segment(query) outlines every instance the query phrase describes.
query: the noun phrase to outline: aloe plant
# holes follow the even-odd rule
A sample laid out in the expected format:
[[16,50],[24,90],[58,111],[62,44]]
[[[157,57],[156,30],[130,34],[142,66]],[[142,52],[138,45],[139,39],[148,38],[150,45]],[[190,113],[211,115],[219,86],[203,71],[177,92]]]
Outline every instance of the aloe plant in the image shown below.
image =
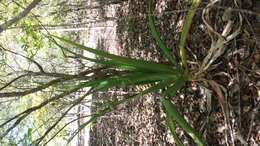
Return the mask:
[[[167,48],[156,28],[152,5],[153,1],[152,0],[148,0],[148,24],[152,36],[163,54],[169,62],[169,64],[161,64],[151,61],[140,60],[119,56],[100,50],[87,47],[70,40],[56,36],[52,36],[56,39],[54,42],[65,51],[75,56],[95,63],[106,68],[106,70],[117,70],[115,74],[108,74],[98,77],[90,77],[88,81],[83,82],[79,85],[81,88],[86,87],[91,87],[94,92],[104,91],[114,87],[124,87],[149,84],[150,88],[139,92],[138,94],[119,100],[115,98],[106,102],[93,116],[74,133],[70,140],[82,129],[91,123],[97,121],[98,118],[111,111],[116,109],[121,104],[133,99],[140,98],[144,95],[154,92],[161,92],[161,103],[165,110],[167,124],[177,145],[181,146],[183,145],[181,141],[178,137],[175,131],[176,125],[178,125],[193,139],[196,144],[201,146],[205,145],[204,141],[201,137],[183,117],[178,111],[174,104],[172,104],[169,98],[175,96],[178,90],[180,90],[185,84],[185,82],[191,79],[189,73],[186,59],[185,44],[191,24],[195,12],[200,2],[199,0],[194,0],[190,10],[186,18],[180,40],[179,46],[181,65],[177,64],[176,58],[171,54],[171,50]],[[74,52],[70,49],[61,45],[55,41],[58,40],[63,43],[83,50],[94,54],[97,58],[90,58]]]

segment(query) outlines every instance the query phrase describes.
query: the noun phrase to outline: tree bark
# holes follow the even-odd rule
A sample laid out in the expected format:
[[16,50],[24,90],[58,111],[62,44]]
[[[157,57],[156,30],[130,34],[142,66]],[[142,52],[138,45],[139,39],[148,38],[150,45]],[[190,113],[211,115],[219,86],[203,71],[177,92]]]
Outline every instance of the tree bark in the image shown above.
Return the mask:
[[23,18],[27,16],[33,8],[35,8],[40,1],[41,3],[41,0],[33,0],[25,9],[16,16],[13,18],[0,25],[0,33],[1,33],[7,29],[9,27],[15,23],[16,23],[22,19]]

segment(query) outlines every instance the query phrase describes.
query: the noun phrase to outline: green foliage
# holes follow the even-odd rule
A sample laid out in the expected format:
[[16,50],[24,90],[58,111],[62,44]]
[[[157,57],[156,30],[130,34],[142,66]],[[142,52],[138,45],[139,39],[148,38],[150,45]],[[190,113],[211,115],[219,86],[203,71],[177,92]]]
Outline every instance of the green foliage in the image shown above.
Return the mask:
[[0,24],[3,23],[14,16],[15,16],[19,13],[21,12],[22,8],[13,3],[1,2],[0,5]]
[[44,47],[44,38],[40,31],[41,30],[34,29],[36,28],[31,26],[38,25],[38,22],[35,20],[27,19],[29,20],[23,19],[21,23],[22,26],[24,26],[23,29],[24,29],[23,33],[20,38],[21,45],[22,45],[24,50],[25,50],[29,57],[30,56],[34,56],[34,54],[36,54],[38,50]]
[[23,146],[27,146],[32,144],[33,143],[32,132],[32,128],[29,128],[26,134],[25,133],[23,139],[20,140],[18,144]]

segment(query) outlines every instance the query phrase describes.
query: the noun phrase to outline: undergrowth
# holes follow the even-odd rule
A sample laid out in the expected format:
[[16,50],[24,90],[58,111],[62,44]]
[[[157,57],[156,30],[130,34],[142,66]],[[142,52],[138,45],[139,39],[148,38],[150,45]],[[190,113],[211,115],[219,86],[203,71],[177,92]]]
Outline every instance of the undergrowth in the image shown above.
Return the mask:
[[[157,92],[161,94],[160,100],[166,114],[166,121],[168,126],[177,145],[180,146],[184,145],[176,133],[176,125],[182,128],[193,140],[198,146],[204,146],[205,143],[201,135],[196,131],[191,126],[184,118],[175,105],[171,102],[170,97],[174,97],[176,95],[177,91],[184,87],[185,83],[192,80],[191,74],[189,73],[186,56],[185,45],[189,32],[193,17],[200,2],[200,0],[194,0],[185,20],[179,42],[179,54],[180,58],[175,58],[172,54],[170,49],[166,47],[166,46],[155,26],[155,18],[153,12],[153,5],[152,7],[153,0],[148,0],[148,24],[151,34],[164,56],[168,61],[170,63],[162,64],[156,63],[156,62],[140,60],[114,55],[101,50],[90,48],[79,44],[71,40],[55,36],[52,37],[69,46],[75,47],[94,54],[97,58],[90,58],[74,52],[68,47],[63,47],[66,45],[61,45],[55,41],[54,42],[63,50],[73,55],[78,58],[93,62],[107,70],[113,70],[114,72],[98,77],[94,76],[90,76],[88,80],[79,84],[75,88],[81,88],[90,87],[91,91],[89,94],[100,91],[104,91],[116,87],[126,87],[150,84],[150,87],[132,96],[126,97],[120,100],[116,98],[109,100],[100,106],[96,113],[93,114],[91,118],[77,129],[69,140],[70,142],[78,132],[104,115],[109,112],[116,109],[119,105],[123,104],[133,99],[140,98],[145,95],[150,93]],[[180,59],[180,64],[176,62]]]

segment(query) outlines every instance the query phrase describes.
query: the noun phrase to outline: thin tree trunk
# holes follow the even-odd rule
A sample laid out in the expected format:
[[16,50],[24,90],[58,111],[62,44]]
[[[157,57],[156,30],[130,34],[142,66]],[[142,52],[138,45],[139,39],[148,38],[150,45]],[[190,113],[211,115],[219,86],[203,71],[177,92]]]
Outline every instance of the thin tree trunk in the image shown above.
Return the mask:
[[0,25],[0,33],[1,33],[7,29],[7,28],[21,20],[23,18],[27,16],[33,8],[35,8],[37,5],[41,0],[33,0],[23,11],[13,18]]
[[[85,110],[84,107],[80,102],[78,105],[78,119],[77,124],[78,122],[78,128],[80,128],[85,121],[83,117],[85,116],[85,112],[84,114]],[[78,139],[77,144],[78,142],[77,146],[85,146],[85,131],[83,128],[78,134]],[[84,70],[84,66],[81,59],[80,58],[76,60],[77,68],[78,72],[82,72],[80,71]],[[83,55],[84,51],[81,49],[76,49],[77,54],[79,54]],[[79,38],[76,39],[79,40]],[[78,93],[79,95],[81,94],[79,93]],[[83,90],[85,89],[80,89]]]
[[[83,123],[84,125],[84,118],[82,118],[86,115],[84,113],[85,109],[84,111],[84,106],[80,104],[78,106],[78,129]],[[79,132],[78,137],[78,146],[85,146],[85,130],[83,129]]]

